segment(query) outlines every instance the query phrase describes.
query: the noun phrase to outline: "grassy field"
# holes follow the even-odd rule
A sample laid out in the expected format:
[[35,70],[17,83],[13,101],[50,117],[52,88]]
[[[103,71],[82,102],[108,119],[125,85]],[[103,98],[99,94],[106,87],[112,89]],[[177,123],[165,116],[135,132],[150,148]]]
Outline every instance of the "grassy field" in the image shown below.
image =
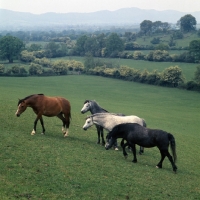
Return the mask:
[[[4,200],[11,199],[86,199],[124,200],[131,199],[168,199],[200,199],[200,172],[199,151],[200,141],[199,130],[200,108],[199,93],[177,89],[158,87],[106,78],[80,75],[55,77],[30,77],[18,78],[0,77],[0,103],[1,107],[0,122],[0,160],[0,199]],[[163,169],[156,169],[155,165],[159,162],[160,156],[157,148],[146,149],[143,156],[138,155],[138,164],[131,163],[133,158],[130,152],[127,160],[123,158],[121,148],[117,151],[111,150],[107,151],[100,145],[96,145],[97,137],[96,130],[94,126],[86,131],[81,130],[87,116],[80,113],[83,103],[87,99],[96,100],[102,107],[112,112],[137,115],[145,119],[148,127],[162,129],[172,133],[176,137],[178,162],[178,173],[174,174],[167,158],[163,164]],[[72,119],[68,138],[63,138],[61,131],[61,122],[56,118],[44,118],[46,130],[46,135],[40,135],[41,127],[39,123],[36,136],[30,135],[35,117],[33,112],[29,107],[19,119],[15,115],[18,99],[37,93],[43,93],[50,96],[58,95],[68,98],[72,107]]]
[[[156,71],[161,72],[165,69],[171,66],[179,66],[182,70],[186,82],[192,80],[193,80],[195,71],[198,64],[194,63],[189,63],[171,62],[152,62],[140,60],[126,59],[107,58],[97,58],[100,60],[107,62],[112,62],[113,64],[124,65],[138,69],[142,71],[145,69],[146,69],[150,72],[154,70],[158,70]],[[66,59],[68,60],[73,59],[84,63],[84,57],[65,57],[61,59]],[[54,60],[60,59],[62,58],[57,58]]]

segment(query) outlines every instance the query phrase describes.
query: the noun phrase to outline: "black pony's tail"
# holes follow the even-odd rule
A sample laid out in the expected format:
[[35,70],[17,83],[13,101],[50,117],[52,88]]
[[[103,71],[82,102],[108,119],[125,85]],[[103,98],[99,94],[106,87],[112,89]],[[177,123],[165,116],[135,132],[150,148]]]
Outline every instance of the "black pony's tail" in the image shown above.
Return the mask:
[[172,134],[168,133],[168,137],[170,142],[170,146],[172,153],[173,158],[174,160],[174,164],[177,160],[176,149],[176,144],[174,136]]

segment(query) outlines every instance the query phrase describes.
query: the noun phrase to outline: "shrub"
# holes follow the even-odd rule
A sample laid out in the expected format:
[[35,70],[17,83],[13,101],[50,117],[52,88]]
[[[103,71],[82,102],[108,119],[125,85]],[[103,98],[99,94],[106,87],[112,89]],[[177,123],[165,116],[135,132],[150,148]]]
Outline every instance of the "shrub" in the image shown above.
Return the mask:
[[32,62],[35,58],[34,54],[32,53],[34,52],[29,52],[26,50],[25,50],[21,52],[20,56],[20,60],[24,62]]
[[165,69],[162,74],[161,77],[161,85],[170,86],[176,87],[180,84],[184,82],[184,78],[182,74],[182,70],[177,66],[172,66],[170,67]]
[[5,69],[4,65],[2,64],[0,64],[0,74],[3,74]]
[[42,66],[38,64],[32,63],[31,62],[29,69],[29,74],[32,75],[41,75],[43,72]]

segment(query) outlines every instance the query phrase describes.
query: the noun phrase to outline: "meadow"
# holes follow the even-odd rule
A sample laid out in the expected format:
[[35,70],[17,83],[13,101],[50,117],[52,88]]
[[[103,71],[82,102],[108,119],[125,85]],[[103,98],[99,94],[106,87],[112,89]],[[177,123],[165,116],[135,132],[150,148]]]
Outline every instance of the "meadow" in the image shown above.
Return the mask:
[[[199,155],[200,137],[199,133],[200,127],[200,93],[171,88],[166,88],[100,77],[81,75],[67,75],[69,76],[45,77],[0,77],[0,105],[1,109],[0,120],[0,183],[0,199],[53,199],[81,199],[130,200],[183,199],[200,199],[200,168]],[[85,131],[82,128],[87,114],[79,113],[86,99],[96,100],[101,106],[111,112],[119,112],[128,115],[134,114],[145,119],[149,128],[163,129],[173,134],[176,140],[178,161],[177,165],[178,169],[177,174],[173,173],[171,165],[166,158],[161,169],[155,169],[160,158],[158,148],[145,149],[144,155],[138,155],[138,163],[132,163],[133,158],[130,151],[128,158],[124,159],[121,148],[117,151],[111,150],[106,151],[103,146],[96,144],[97,138],[96,130],[94,126]],[[68,137],[64,138],[61,132],[61,121],[55,117],[51,118],[44,117],[46,135],[41,135],[41,127],[38,122],[36,135],[30,136],[35,118],[33,111],[29,107],[18,119],[15,115],[18,99],[37,93],[43,93],[49,96],[63,96],[71,102],[72,110],[72,118]]]
[[[112,58],[97,58],[94,60],[99,60],[106,63],[112,63],[113,65],[117,65],[119,66],[124,65],[142,71],[146,69],[147,70],[150,72],[157,70],[158,72],[162,72],[163,71],[167,68],[172,66],[176,66],[180,67],[185,78],[185,82],[187,82],[193,80],[195,71],[196,71],[196,67],[199,65],[196,63],[192,63],[174,62],[153,62],[141,60],[125,59],[118,58],[120,59]],[[70,56],[66,56],[66,57],[51,59],[54,60],[61,60],[59,59],[68,60],[76,60],[82,62],[83,64],[85,59],[84,57]]]

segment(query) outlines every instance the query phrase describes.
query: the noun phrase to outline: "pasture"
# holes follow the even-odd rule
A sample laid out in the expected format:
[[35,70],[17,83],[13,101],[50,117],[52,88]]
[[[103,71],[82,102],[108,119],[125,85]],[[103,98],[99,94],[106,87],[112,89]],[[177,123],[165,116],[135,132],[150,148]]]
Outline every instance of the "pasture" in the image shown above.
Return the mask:
[[[153,62],[141,60],[125,59],[107,58],[96,58],[107,63],[109,62],[119,66],[121,65],[125,65],[129,67],[137,69],[142,71],[145,69],[151,72],[154,70],[158,70],[156,71],[161,72],[167,68],[171,66],[176,66],[180,67],[185,78],[185,82],[193,80],[195,71],[196,71],[197,63],[192,63],[174,62]],[[71,59],[79,61],[84,63],[84,57],[73,57],[69,56],[71,57],[64,57],[61,59],[65,60],[63,59],[71,60]],[[57,60],[61,58],[59,58],[54,59]]]
[[[147,199],[151,200],[160,199],[200,199],[200,168],[199,155],[200,137],[199,133],[200,127],[200,93],[177,89],[160,87],[100,77],[80,75],[69,75],[67,76],[45,77],[0,77],[0,105],[1,109],[0,120],[0,183],[0,196],[2,200],[13,199],[91,199],[108,200]],[[161,157],[157,148],[145,149],[143,156],[138,154],[139,147],[137,145],[137,153],[138,163],[132,163],[132,153],[130,152],[128,158],[124,160],[121,147],[118,151],[110,150],[106,151],[104,147],[96,144],[97,136],[95,125],[86,131],[82,129],[87,114],[79,113],[86,99],[96,100],[101,106],[111,112],[119,112],[128,115],[136,115],[145,119],[148,127],[162,129],[173,134],[176,140],[177,148],[177,174],[173,173],[170,164],[166,157],[161,170],[155,167]],[[72,121],[69,130],[69,136],[64,138],[61,130],[62,124],[60,120],[55,117],[51,118],[43,117],[46,130],[46,135],[41,135],[42,128],[38,122],[37,132],[33,137],[31,133],[35,116],[34,112],[29,107],[18,119],[15,115],[18,99],[36,93],[43,93],[49,96],[63,96],[71,102]]]

